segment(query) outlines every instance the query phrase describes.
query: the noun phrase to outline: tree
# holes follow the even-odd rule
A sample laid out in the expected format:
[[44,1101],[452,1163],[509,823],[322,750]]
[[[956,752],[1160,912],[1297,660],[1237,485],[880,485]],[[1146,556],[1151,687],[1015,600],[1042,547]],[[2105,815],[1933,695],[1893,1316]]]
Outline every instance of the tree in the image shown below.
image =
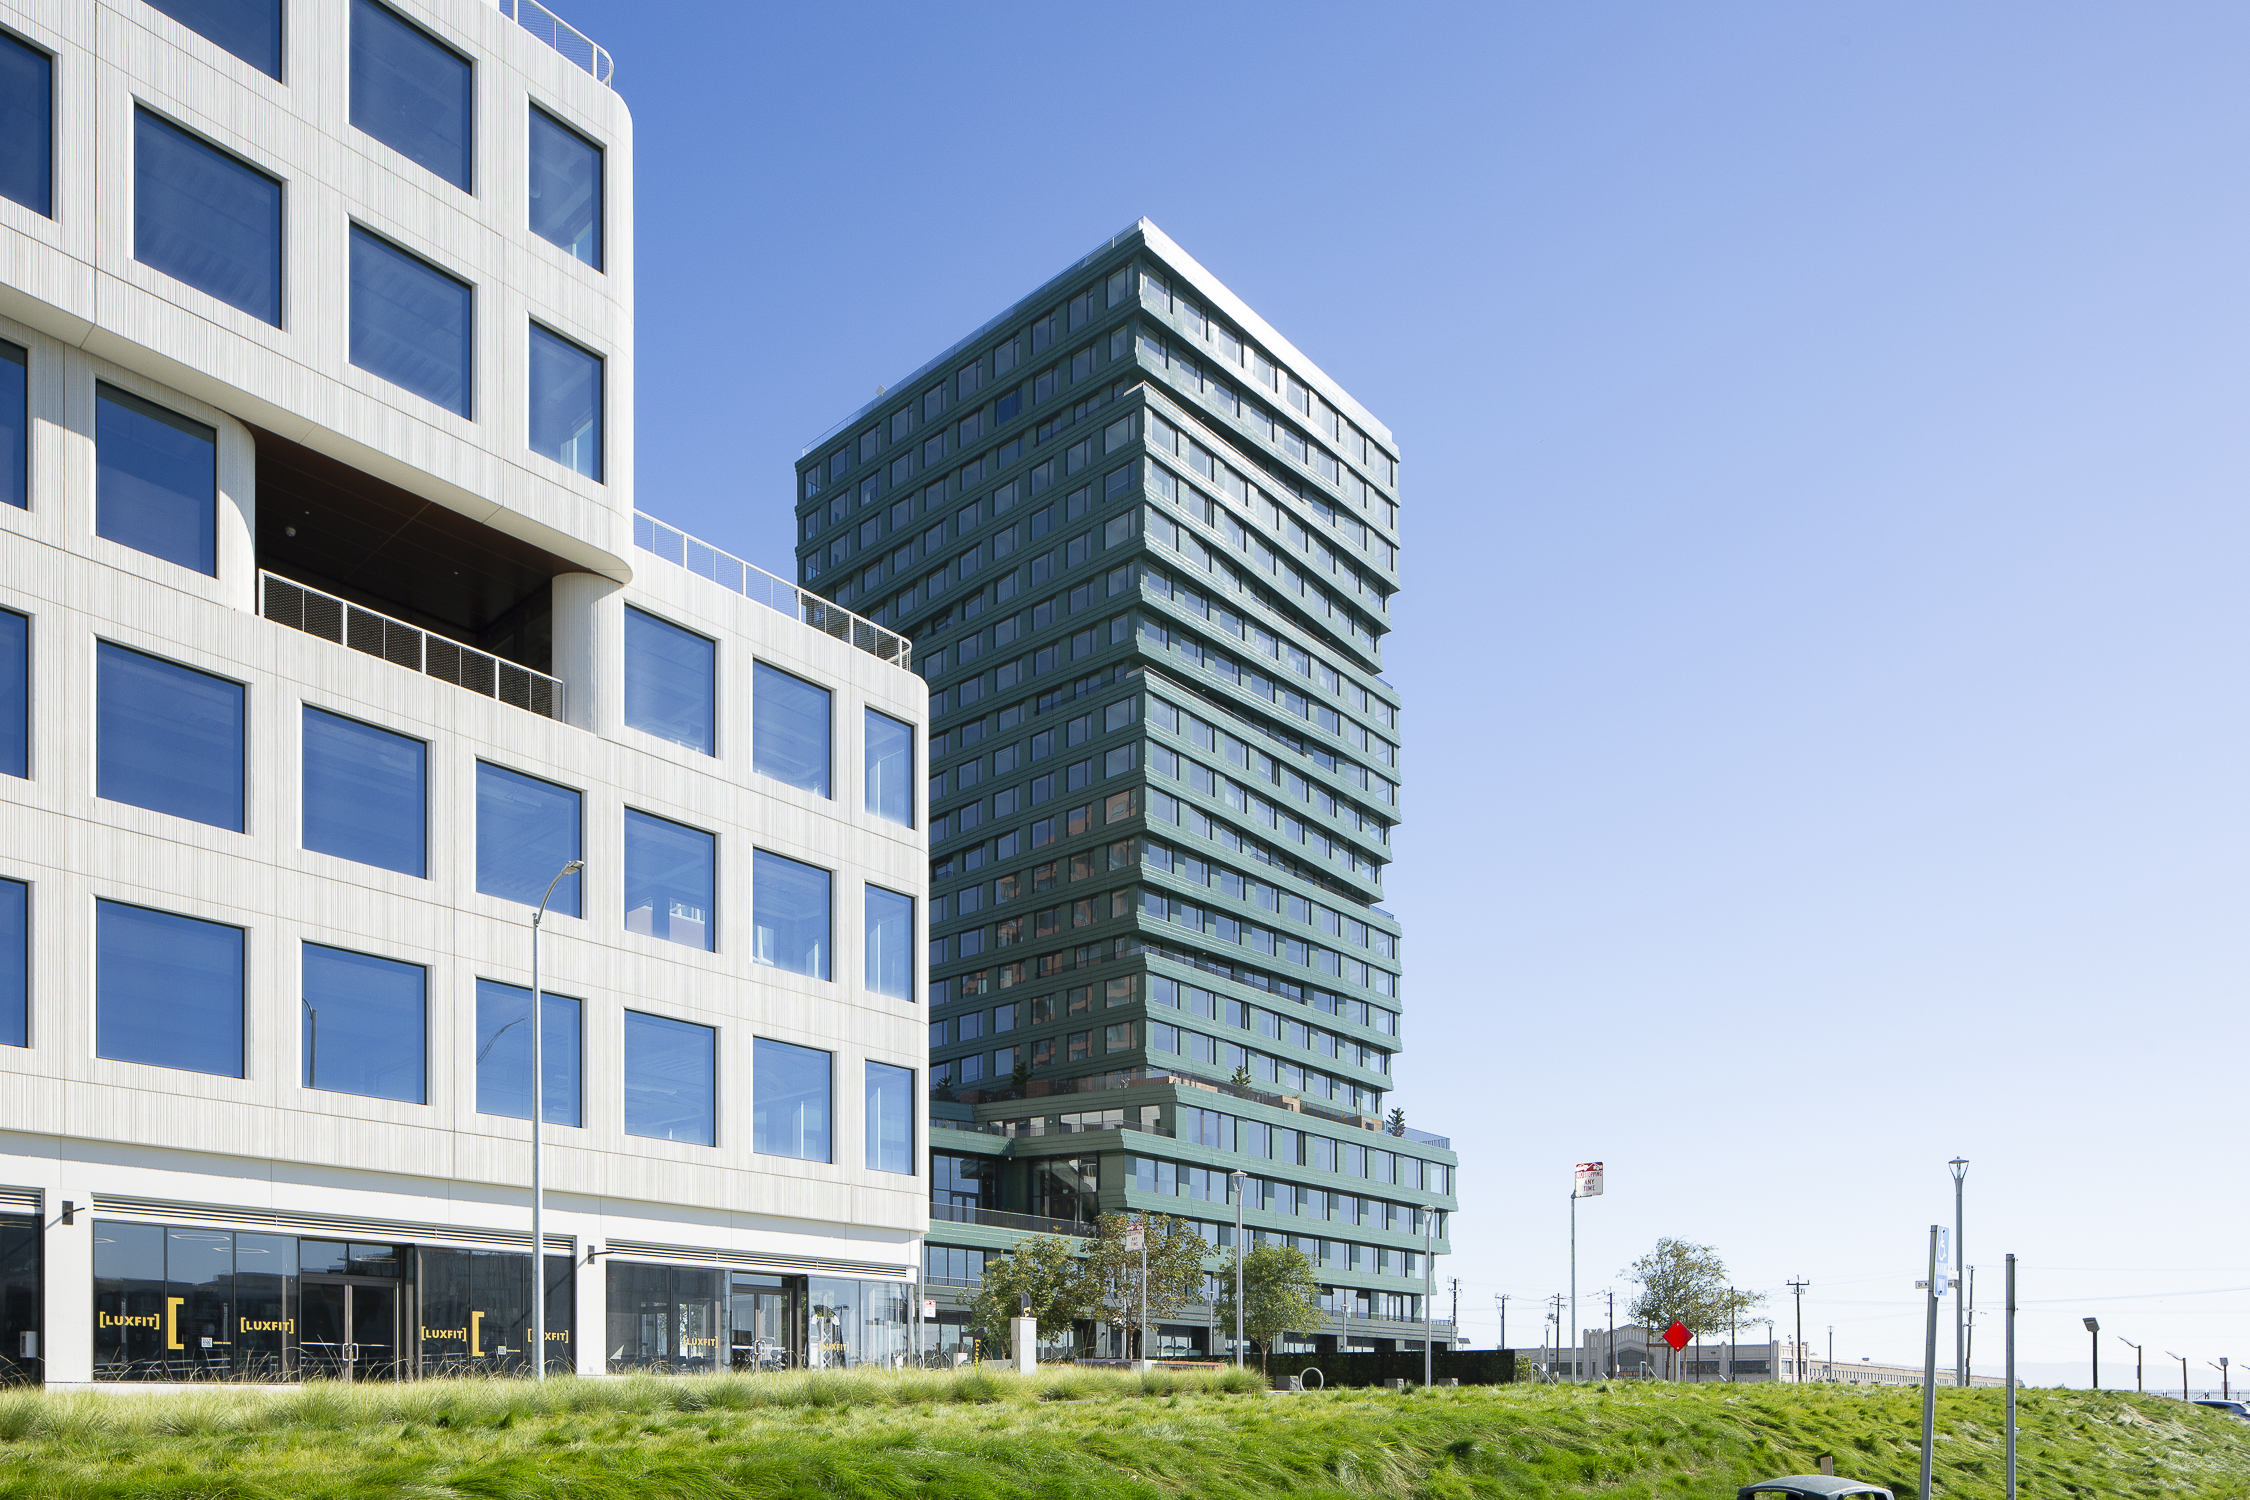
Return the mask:
[[1394,1107],[1389,1114],[1385,1128],[1388,1133],[1395,1137],[1403,1137],[1406,1130],[1406,1115],[1402,1107]]
[[1023,1298],[1027,1295],[1042,1338],[1068,1332],[1084,1308],[1082,1279],[1073,1241],[1057,1236],[1030,1236],[1004,1255],[988,1256],[983,1287],[972,1308],[970,1329],[979,1339],[999,1349],[1010,1346],[1011,1320],[1019,1316]]
[[[1101,1320],[1119,1329],[1138,1331],[1142,1312],[1142,1251],[1126,1248],[1126,1232],[1141,1216],[1113,1213],[1101,1215],[1096,1236],[1079,1265],[1079,1302]],[[1147,1311],[1150,1323],[1176,1316],[1187,1304],[1200,1298],[1204,1280],[1204,1257],[1211,1251],[1207,1242],[1182,1219],[1158,1215],[1147,1220]]]
[[1740,1320],[1746,1312],[1765,1303],[1764,1295],[1731,1287],[1724,1264],[1713,1247],[1662,1237],[1653,1250],[1619,1274],[1641,1288],[1627,1306],[1631,1318],[1659,1336],[1676,1320],[1692,1332],[1708,1332]]
[[1242,1088],[1250,1088],[1253,1083],[1252,1075],[1246,1065],[1239,1065],[1229,1079],[1232,1085]]
[[[1319,1288],[1312,1263],[1301,1250],[1270,1242],[1250,1250],[1242,1262],[1244,1333],[1259,1349],[1262,1364],[1281,1334],[1292,1330],[1301,1332],[1319,1327],[1326,1318],[1319,1304]],[[1231,1330],[1235,1320],[1234,1279],[1230,1271],[1221,1275],[1221,1294],[1215,1307],[1221,1330]]]

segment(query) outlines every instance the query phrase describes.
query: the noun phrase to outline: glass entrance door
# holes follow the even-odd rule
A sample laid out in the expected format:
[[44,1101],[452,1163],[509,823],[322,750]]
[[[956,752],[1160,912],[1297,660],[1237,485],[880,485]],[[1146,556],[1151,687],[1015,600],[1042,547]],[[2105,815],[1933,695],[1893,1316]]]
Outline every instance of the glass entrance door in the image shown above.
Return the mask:
[[307,1277],[302,1281],[299,1359],[303,1379],[395,1379],[401,1374],[398,1337],[399,1285],[386,1281]]
[[797,1368],[803,1364],[801,1341],[802,1320],[797,1290],[785,1279],[735,1275],[731,1282],[731,1368],[744,1371],[765,1371]]

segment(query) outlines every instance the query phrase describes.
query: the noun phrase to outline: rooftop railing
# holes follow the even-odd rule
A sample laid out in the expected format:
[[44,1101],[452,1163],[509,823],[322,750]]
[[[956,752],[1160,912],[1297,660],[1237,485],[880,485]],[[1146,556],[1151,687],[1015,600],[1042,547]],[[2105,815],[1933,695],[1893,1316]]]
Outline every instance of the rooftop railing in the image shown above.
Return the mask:
[[548,718],[561,720],[564,712],[564,683],[559,679],[475,649],[268,572],[260,572],[260,614],[267,619]]
[[638,547],[801,622],[905,670],[911,670],[911,643],[904,637],[641,512],[635,512],[635,542]]
[[497,9],[604,85],[613,87],[613,63],[610,54],[536,0],[494,0]]
[[972,1206],[932,1203],[929,1216],[934,1221],[953,1222],[1042,1234],[1093,1237],[1096,1232],[1094,1225]]

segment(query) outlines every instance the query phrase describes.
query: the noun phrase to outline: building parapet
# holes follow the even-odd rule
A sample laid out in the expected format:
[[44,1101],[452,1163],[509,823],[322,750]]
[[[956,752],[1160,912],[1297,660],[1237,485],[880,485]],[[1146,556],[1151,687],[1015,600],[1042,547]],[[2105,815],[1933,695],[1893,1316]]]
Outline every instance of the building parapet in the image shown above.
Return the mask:
[[642,512],[635,511],[635,546],[746,597],[905,670],[911,670],[911,644],[906,638],[741,559],[686,534]]
[[613,88],[613,61],[609,53],[536,0],[494,0],[495,8],[602,84]]
[[267,619],[548,718],[564,719],[565,684],[559,679],[484,652],[271,573],[260,572],[260,614]]

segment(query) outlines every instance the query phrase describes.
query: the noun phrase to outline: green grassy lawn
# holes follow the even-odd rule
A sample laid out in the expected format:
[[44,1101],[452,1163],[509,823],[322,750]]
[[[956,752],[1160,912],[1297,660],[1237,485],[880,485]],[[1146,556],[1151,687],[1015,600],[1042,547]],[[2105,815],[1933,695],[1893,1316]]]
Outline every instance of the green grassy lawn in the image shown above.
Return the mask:
[[[1513,1496],[1724,1497],[1748,1479],[1813,1469],[1817,1452],[1835,1452],[1839,1472],[1914,1492],[1920,1398],[1914,1390],[1752,1386],[1513,1387],[1269,1397],[1244,1378],[1058,1373],[1025,1380],[974,1372],[553,1382],[540,1392],[520,1382],[440,1382],[272,1393],[222,1388],[190,1395],[0,1394],[0,1497],[152,1496],[271,1500],[473,1497],[477,1500],[714,1500],[718,1497],[1038,1497],[1043,1500],[1149,1497]],[[2152,1398],[2041,1391],[2021,1396],[2022,1492],[2026,1497],[2250,1496],[2250,1423]],[[1940,1392],[1939,1495],[2002,1495],[2001,1391]]]

